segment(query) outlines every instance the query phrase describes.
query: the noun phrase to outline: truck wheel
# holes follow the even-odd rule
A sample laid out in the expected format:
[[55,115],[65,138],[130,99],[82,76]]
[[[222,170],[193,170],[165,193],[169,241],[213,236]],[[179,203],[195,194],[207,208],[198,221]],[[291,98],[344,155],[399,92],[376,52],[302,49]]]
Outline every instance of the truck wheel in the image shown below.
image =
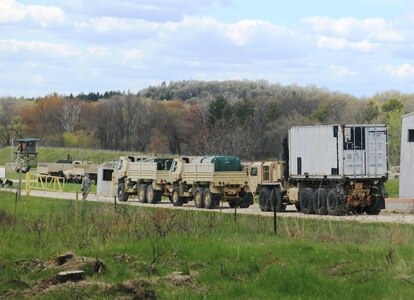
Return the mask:
[[241,207],[239,208],[247,208],[251,205],[253,204],[253,194],[251,193],[244,193],[243,198],[242,198],[239,206]]
[[139,202],[143,203],[147,203],[147,195],[146,197],[147,185],[145,184],[140,184],[138,188],[138,198]]
[[338,216],[345,215],[347,211],[345,201],[339,197],[335,189],[331,189],[328,193],[327,198],[327,206],[328,214]]
[[230,208],[235,208],[239,206],[239,200],[237,199],[229,199],[228,202]]
[[276,213],[277,212],[281,212],[285,211],[286,207],[286,206],[283,202],[280,188],[278,187],[274,187],[276,188],[273,188],[270,194],[270,201],[269,199],[270,209],[271,211],[275,211],[276,208]]
[[270,211],[270,193],[269,189],[263,187],[260,189],[259,196],[259,206],[262,212],[263,211]]
[[385,201],[382,199],[382,194],[381,196],[377,195],[382,193],[380,191],[377,187],[373,187],[370,194],[378,194],[374,196],[372,196],[371,200],[371,204],[365,207],[365,212],[369,215],[378,215],[381,211],[381,210],[379,207],[378,209],[380,201]]
[[153,204],[157,204],[155,203],[160,202],[161,198],[161,194],[159,190],[154,190],[153,186],[150,184],[149,184],[146,191],[146,196],[148,203]]
[[196,208],[203,208],[204,206],[203,191],[205,190],[202,188],[196,188],[194,192],[194,203]]
[[322,188],[317,188],[319,189],[315,189],[313,196],[313,207],[316,214],[324,215],[328,214],[327,207],[327,196],[328,192],[326,189]]
[[118,190],[117,192],[119,201],[126,202],[128,200],[128,196],[130,196],[126,193],[125,192],[125,187],[124,183],[120,183],[118,186]]
[[209,188],[205,189],[203,195],[204,203],[204,207],[208,209],[210,209],[214,208],[215,205],[214,196],[211,192]]
[[216,208],[218,206],[220,206],[221,199],[221,195],[219,194],[214,194],[214,199]]
[[171,201],[174,207],[175,206],[182,206],[183,204],[183,200],[180,196],[179,189],[178,187],[174,187],[173,192],[171,197]]
[[313,204],[313,189],[311,188],[306,188],[302,190],[300,194],[300,204],[301,212],[303,212],[305,214],[310,214],[314,213]]

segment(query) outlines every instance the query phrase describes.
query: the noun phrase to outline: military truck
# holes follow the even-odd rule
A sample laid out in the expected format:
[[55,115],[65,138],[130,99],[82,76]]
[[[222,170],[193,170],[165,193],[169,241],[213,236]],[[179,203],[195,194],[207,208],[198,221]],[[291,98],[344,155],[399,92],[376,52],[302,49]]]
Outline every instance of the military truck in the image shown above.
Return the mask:
[[212,209],[222,201],[228,201],[231,207],[247,207],[253,203],[253,194],[244,192],[244,187],[247,187],[247,172],[243,170],[239,159],[231,156],[187,157],[182,156],[175,158],[157,158],[145,159],[133,162],[122,156],[113,175],[113,181],[117,186],[117,195],[121,201],[127,201],[129,196],[135,195],[140,202],[154,204],[160,201],[162,196],[168,197],[174,206],[180,206],[194,199],[195,207]]
[[80,183],[82,181],[82,177],[86,174],[88,174],[91,180],[96,183],[97,178],[98,166],[89,161],[75,160],[70,159],[66,160],[60,160],[55,163],[37,163],[37,174],[45,176],[51,176],[64,177],[66,182]]
[[247,167],[248,177],[248,191],[255,195],[259,195],[259,206],[262,211],[271,211],[275,210],[279,212],[285,211],[287,204],[295,204],[289,200],[288,193],[291,186],[285,181],[284,174],[286,165],[285,162],[279,161],[261,161],[252,163]]
[[387,195],[384,185],[388,177],[387,152],[387,127],[381,124],[365,125],[332,125],[300,126],[292,127],[289,131],[288,139],[284,142],[284,162],[254,162],[248,168],[248,179],[249,191],[259,195],[259,206],[262,211],[285,211],[286,205],[294,204],[298,210],[306,214],[316,214],[343,215],[349,212],[373,214],[379,214],[385,207],[384,199]]
[[247,169],[243,168],[239,158],[232,156],[207,156],[200,157],[183,166],[181,183],[182,187],[181,189],[191,191],[195,207],[200,208],[205,208],[210,209],[218,206],[221,201],[227,201],[230,207],[237,207],[246,208],[253,204],[253,194],[248,190],[247,175]]

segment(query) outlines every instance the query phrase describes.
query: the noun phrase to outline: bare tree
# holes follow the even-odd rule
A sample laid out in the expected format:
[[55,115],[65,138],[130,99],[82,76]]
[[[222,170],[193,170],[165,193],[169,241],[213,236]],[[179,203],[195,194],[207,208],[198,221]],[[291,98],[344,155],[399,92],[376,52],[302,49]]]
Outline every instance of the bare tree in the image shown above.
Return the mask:
[[79,101],[74,100],[70,99],[66,99],[68,100],[64,100],[62,107],[58,111],[57,117],[61,123],[62,126],[65,132],[73,132],[75,129],[77,124],[78,124],[82,108],[82,107]]

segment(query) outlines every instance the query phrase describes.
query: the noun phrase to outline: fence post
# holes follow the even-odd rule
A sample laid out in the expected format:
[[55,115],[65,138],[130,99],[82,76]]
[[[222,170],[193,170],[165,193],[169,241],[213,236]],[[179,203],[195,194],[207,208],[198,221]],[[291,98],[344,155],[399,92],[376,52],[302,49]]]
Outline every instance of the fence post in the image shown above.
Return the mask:
[[75,231],[77,236],[78,230],[77,224],[78,210],[78,206],[79,192],[76,192],[75,207]]

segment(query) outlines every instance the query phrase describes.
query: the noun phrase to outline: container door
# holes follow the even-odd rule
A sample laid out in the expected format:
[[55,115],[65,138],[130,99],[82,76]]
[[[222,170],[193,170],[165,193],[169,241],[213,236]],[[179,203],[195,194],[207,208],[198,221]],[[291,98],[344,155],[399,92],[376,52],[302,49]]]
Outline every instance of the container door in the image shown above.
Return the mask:
[[370,127],[366,127],[367,137],[367,146],[366,153],[367,163],[366,161],[367,169],[367,174],[371,177],[378,177],[385,176],[387,172],[387,152],[386,154],[387,146],[387,130],[385,126],[374,126]]
[[366,150],[365,134],[366,136],[365,128],[361,126],[346,126],[344,129],[343,145],[344,147],[344,174],[352,177],[364,175],[366,173],[365,148]]

